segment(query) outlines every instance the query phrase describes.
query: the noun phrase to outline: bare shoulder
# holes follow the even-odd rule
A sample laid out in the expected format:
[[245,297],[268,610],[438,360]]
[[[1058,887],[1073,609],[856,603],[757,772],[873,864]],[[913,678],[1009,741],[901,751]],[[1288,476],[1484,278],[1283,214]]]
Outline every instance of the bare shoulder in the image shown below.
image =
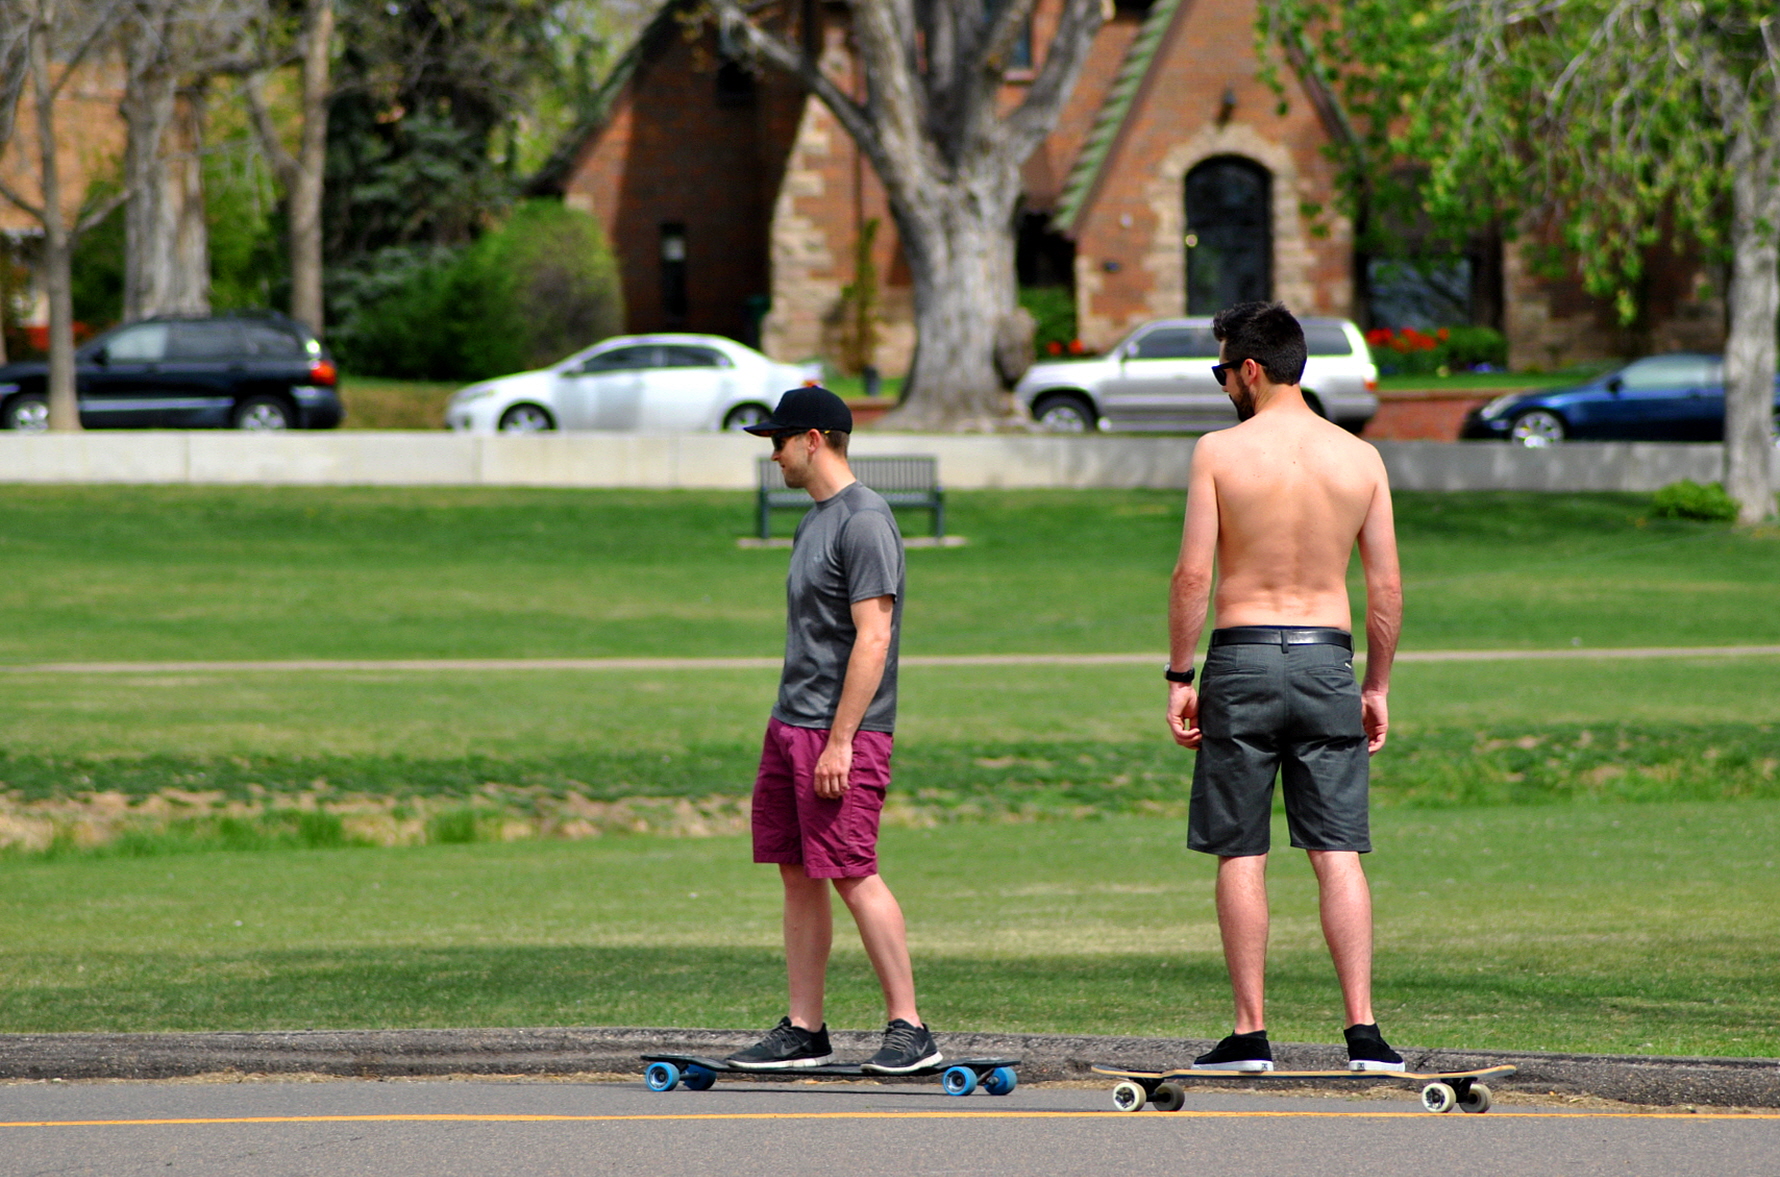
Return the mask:
[[1324,434],[1341,455],[1344,460],[1383,476],[1385,469],[1382,456],[1375,446],[1350,432],[1344,427],[1325,421],[1320,423]]

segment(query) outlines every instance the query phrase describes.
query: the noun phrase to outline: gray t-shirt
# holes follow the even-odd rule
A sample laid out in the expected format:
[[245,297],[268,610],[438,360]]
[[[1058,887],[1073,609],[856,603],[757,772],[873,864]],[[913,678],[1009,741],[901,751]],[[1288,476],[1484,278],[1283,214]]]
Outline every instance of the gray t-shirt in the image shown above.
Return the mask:
[[807,511],[796,530],[787,581],[788,622],[786,648],[779,697],[771,714],[785,725],[826,730],[833,725],[856,632],[851,613],[852,603],[893,594],[894,598],[891,637],[883,678],[861,724],[861,730],[890,733],[894,731],[899,636],[905,589],[904,549],[895,518],[882,496],[857,481]]

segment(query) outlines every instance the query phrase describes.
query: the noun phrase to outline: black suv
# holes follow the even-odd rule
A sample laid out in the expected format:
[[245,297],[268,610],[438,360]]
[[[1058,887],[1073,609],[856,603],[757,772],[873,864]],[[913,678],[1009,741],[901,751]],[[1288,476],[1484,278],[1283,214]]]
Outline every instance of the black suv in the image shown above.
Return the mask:
[[[160,318],[137,321],[114,329],[80,347],[76,354],[77,390],[81,423],[86,428],[181,428],[230,427],[247,430],[335,427],[345,414],[337,392],[337,369],[319,342],[299,323],[276,313],[242,313],[203,318]],[[48,428],[47,363],[33,362],[0,366],[0,428],[30,432]]]

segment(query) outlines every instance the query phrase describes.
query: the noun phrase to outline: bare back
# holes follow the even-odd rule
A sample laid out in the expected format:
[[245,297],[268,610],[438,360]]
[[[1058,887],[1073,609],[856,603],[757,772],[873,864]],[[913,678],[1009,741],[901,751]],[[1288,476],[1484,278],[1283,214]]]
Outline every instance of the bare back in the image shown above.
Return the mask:
[[1203,438],[1195,456],[1196,484],[1207,475],[1215,492],[1218,579],[1215,597],[1216,624],[1222,627],[1250,625],[1324,626],[1348,629],[1352,624],[1346,577],[1350,556],[1368,520],[1382,504],[1384,526],[1390,527],[1388,486],[1378,451],[1307,409],[1264,412],[1238,426]]

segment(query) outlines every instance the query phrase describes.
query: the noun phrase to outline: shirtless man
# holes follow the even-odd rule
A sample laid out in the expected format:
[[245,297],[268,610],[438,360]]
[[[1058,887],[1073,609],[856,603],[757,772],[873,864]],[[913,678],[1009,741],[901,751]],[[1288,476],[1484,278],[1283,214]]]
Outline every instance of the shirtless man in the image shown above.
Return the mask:
[[[1213,369],[1239,412],[1238,426],[1202,437],[1194,451],[1183,541],[1171,586],[1168,720],[1175,742],[1197,751],[1189,813],[1189,847],[1218,856],[1216,909],[1235,1000],[1235,1032],[1194,1062],[1194,1068],[1268,1072],[1273,1065],[1264,1022],[1264,978],[1269,916],[1265,877],[1275,774],[1281,769],[1291,845],[1306,850],[1319,883],[1322,925],[1344,997],[1350,1069],[1401,1072],[1405,1064],[1380,1035],[1371,1007],[1372,902],[1359,855],[1370,851],[1367,799],[1369,758],[1386,744],[1389,676],[1401,624],[1401,588],[1387,475],[1377,451],[1312,411],[1299,388],[1307,352],[1301,326],[1282,305],[1249,301],[1224,310],[1213,322],[1222,361]],[[1366,580],[1368,657],[1363,687],[1354,681],[1347,567],[1357,540]],[[1199,692],[1191,669],[1214,585],[1216,565],[1216,620]]]

